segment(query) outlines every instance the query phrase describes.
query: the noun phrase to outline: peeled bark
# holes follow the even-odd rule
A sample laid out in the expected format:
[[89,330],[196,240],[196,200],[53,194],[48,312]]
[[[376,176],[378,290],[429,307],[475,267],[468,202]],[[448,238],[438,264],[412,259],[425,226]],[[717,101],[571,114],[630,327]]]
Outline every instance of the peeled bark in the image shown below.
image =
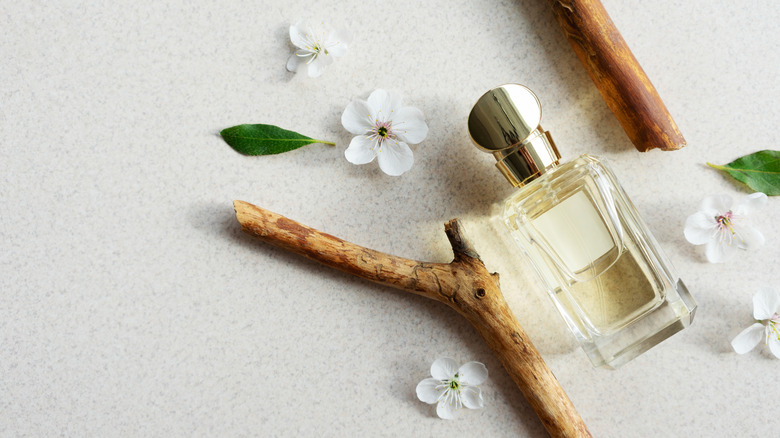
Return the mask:
[[572,47],[606,102],[637,149],[642,152],[655,148],[666,150],[676,150],[685,146],[686,142],[656,90],[599,0],[553,0],[551,4],[556,17]]

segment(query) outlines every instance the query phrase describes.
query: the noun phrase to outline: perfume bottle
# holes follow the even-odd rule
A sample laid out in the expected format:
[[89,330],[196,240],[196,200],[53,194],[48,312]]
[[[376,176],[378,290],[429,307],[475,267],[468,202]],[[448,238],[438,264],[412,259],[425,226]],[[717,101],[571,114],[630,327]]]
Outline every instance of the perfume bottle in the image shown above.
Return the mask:
[[518,190],[506,200],[503,218],[511,234],[526,255],[563,319],[595,367],[617,368],[690,324],[695,312],[696,304],[613,174],[597,157],[585,154],[569,162],[561,162],[559,153],[549,133],[541,128],[541,105],[532,91],[523,85],[509,84],[492,89],[480,98],[470,113],[468,126],[472,139],[478,148],[494,155],[499,170]]

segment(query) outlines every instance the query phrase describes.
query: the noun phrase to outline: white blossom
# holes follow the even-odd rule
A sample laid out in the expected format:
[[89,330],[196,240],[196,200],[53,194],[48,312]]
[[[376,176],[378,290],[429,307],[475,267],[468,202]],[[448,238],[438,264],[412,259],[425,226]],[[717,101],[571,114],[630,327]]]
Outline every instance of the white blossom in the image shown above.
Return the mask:
[[314,25],[304,22],[290,26],[289,33],[292,44],[299,48],[288,58],[287,69],[293,72],[297,72],[303,67],[307,68],[308,75],[313,78],[321,75],[325,68],[333,62],[334,58],[342,56],[346,53],[351,37],[347,31],[332,31],[326,30],[324,25],[320,23]]
[[771,352],[775,357],[780,358],[780,294],[774,290],[767,288],[761,290],[754,296],[753,301],[754,308],[753,315],[757,321],[734,338],[731,344],[737,354],[743,354],[753,349],[763,339],[768,346]]
[[698,212],[688,217],[685,224],[684,235],[689,242],[695,245],[706,245],[705,251],[707,260],[712,263],[723,263],[733,256],[739,249],[746,250],[761,246],[764,242],[764,237],[759,231],[751,227],[748,222],[748,216],[764,207],[767,203],[767,196],[763,193],[757,192],[743,197],[732,207],[732,197],[724,194],[710,196],[704,199]]
[[416,392],[419,399],[428,404],[437,404],[437,413],[440,418],[447,419],[453,419],[456,412],[461,408],[478,409],[484,407],[484,401],[479,387],[488,377],[487,368],[480,362],[469,362],[458,368],[457,362],[449,358],[439,358],[431,366],[431,378],[426,378],[417,385]]
[[409,170],[414,162],[413,153],[407,144],[417,144],[425,138],[429,130],[422,112],[416,108],[402,105],[400,96],[381,89],[378,89],[371,93],[367,100],[356,99],[347,106],[341,118],[342,124],[347,131],[355,135],[345,153],[346,160],[354,164],[366,164],[377,158],[381,170],[389,175],[398,176]]

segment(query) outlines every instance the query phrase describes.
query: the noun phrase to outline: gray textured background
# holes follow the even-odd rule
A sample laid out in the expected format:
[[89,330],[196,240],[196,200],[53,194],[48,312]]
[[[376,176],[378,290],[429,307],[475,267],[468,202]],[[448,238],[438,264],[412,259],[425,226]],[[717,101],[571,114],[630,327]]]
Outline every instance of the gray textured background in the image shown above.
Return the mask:
[[[738,196],[747,190],[703,165],[705,161],[724,163],[756,150],[779,147],[780,6],[775,2],[604,1],[607,9],[661,94],[690,144],[679,152],[637,154],[574,55],[544,1],[343,1],[338,4],[264,1],[13,2],[0,0],[0,243],[0,434],[7,436],[241,436],[544,436],[541,424],[475,330],[443,306],[344,275],[243,236],[233,221],[231,200],[244,199],[365,246],[412,258],[446,262],[450,256],[441,223],[461,216],[489,268],[500,271],[510,304],[596,437],[776,435],[780,362],[756,351],[740,357],[730,351],[729,340],[751,322],[751,296],[761,286],[777,287],[779,200],[773,198],[757,222],[770,244],[724,266],[706,264],[700,251],[684,242],[681,225],[706,194],[723,192]],[[464,123],[471,106],[486,89],[505,82],[522,82],[537,92],[545,108],[544,123],[568,158],[588,152],[607,158],[700,304],[695,325],[615,372],[592,369],[515,253],[494,236],[491,206],[512,192],[488,157],[471,146]],[[339,124],[347,102],[381,87],[397,90],[425,113],[430,127],[428,139],[415,147],[415,167],[399,179],[383,175],[376,164],[353,166],[342,157],[351,136]],[[437,420],[432,408],[417,401],[413,391],[435,357],[484,361],[491,375],[484,387],[485,410],[464,412],[454,423]],[[288,26],[303,17],[348,27],[356,37],[349,52],[316,80],[287,73]],[[252,158],[236,154],[215,134],[237,123],[271,123],[337,142],[337,147],[314,145],[285,155]]]

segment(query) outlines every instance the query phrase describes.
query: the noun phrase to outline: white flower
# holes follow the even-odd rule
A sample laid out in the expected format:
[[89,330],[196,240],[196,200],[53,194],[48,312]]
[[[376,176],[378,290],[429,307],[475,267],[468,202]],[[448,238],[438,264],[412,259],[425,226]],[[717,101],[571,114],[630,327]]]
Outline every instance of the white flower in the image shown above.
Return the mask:
[[704,199],[698,212],[688,217],[685,224],[684,235],[689,242],[695,245],[706,245],[706,259],[712,263],[721,263],[733,256],[737,249],[747,250],[760,246],[764,243],[764,237],[759,231],[749,226],[746,222],[746,217],[765,206],[767,202],[767,196],[763,193],[758,192],[744,196],[732,207],[732,198],[726,194],[710,196]]
[[769,346],[771,352],[778,358],[780,358],[780,295],[774,290],[767,288],[759,291],[753,298],[754,309],[753,314],[754,318],[758,321],[743,331],[735,337],[731,344],[737,354],[743,354],[753,349],[763,338]]
[[366,101],[358,99],[353,101],[346,107],[341,119],[343,127],[352,134],[356,134],[345,153],[347,160],[354,164],[366,164],[378,157],[379,167],[388,175],[397,176],[409,170],[414,162],[413,153],[407,144],[417,144],[427,136],[428,127],[420,110],[413,107],[402,107],[400,96],[377,88]]
[[480,362],[469,362],[458,368],[456,362],[449,358],[439,358],[431,366],[431,378],[426,378],[417,385],[416,392],[419,399],[424,402],[430,404],[438,403],[437,413],[440,418],[447,419],[453,419],[456,411],[464,406],[470,409],[478,409],[483,407],[484,403],[479,385],[483,383],[488,377],[487,368]]
[[325,67],[332,63],[334,57],[339,57],[344,55],[351,40],[351,36],[346,31],[327,31],[323,29],[323,24],[313,25],[304,22],[290,26],[289,31],[291,42],[299,49],[288,58],[287,67],[289,71],[296,72],[303,66],[308,66],[308,76],[317,77],[321,75]]

